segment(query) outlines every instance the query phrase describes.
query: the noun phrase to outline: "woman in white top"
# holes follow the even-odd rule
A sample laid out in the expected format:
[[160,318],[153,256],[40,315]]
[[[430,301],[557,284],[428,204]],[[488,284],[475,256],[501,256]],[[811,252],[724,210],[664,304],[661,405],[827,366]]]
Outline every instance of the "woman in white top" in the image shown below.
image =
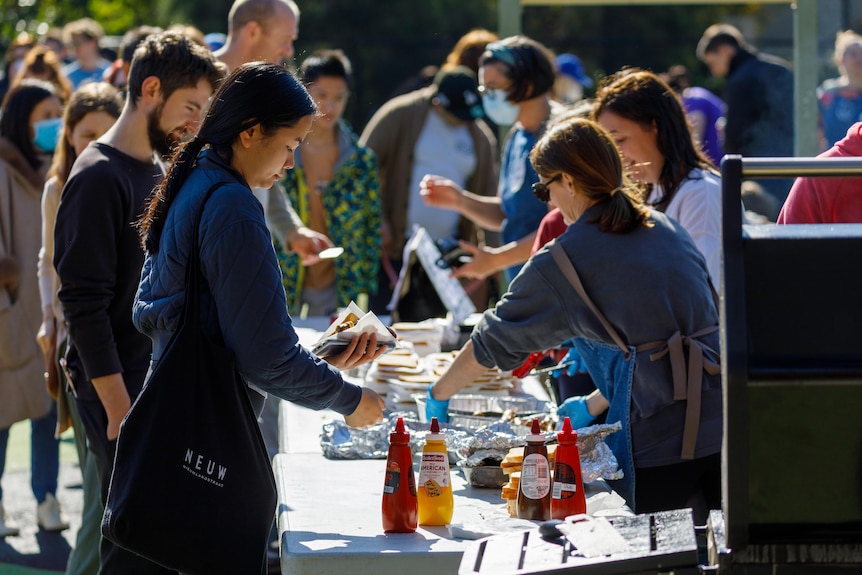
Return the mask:
[[[119,116],[123,103],[117,89],[108,83],[99,82],[86,84],[73,93],[64,111],[61,137],[58,142],[41,199],[42,239],[37,270],[43,322],[36,338],[46,357],[51,359],[51,369],[58,370],[56,362],[59,351],[63,349],[66,336],[62,307],[57,296],[60,282],[53,264],[54,248],[54,228],[62,191],[75,160],[86,147],[109,129]],[[95,572],[100,565],[99,546],[100,526],[103,509],[100,498],[100,485],[94,459],[88,452],[85,431],[78,415],[72,392],[61,383],[64,379],[57,371],[55,380],[60,387],[54,390],[58,404],[58,434],[68,428],[70,419],[74,430],[78,458],[83,477],[83,506],[73,554],[69,557],[68,572]]]
[[631,177],[647,185],[646,202],[679,222],[689,234],[705,258],[713,285],[717,287],[719,279],[721,222],[721,184],[716,168],[697,146],[687,123],[683,106],[678,96],[668,85],[652,72],[633,68],[624,70],[606,78],[598,89],[593,118],[612,135],[621,151]]
[[[42,245],[39,253],[38,273],[43,322],[37,339],[43,349],[54,346],[65,337],[62,308],[58,299],[59,279],[53,265],[54,243],[54,225],[62,191],[75,159],[87,146],[110,128],[119,116],[123,103],[118,90],[109,84],[99,82],[83,86],[73,94],[64,111],[62,135],[56,149],[42,196]],[[58,330],[64,333],[57,337]]]

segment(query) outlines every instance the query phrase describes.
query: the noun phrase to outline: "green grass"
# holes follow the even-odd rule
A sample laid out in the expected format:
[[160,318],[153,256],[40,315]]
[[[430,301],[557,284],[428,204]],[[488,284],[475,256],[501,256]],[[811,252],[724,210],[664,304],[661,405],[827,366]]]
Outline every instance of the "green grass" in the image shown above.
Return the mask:
[[[30,420],[12,424],[7,451],[6,471],[16,471],[30,469]],[[61,462],[77,463],[77,455],[72,428],[61,434],[60,449],[60,458]],[[8,573],[4,570],[2,575],[18,575],[18,572]],[[25,571],[20,573],[38,573],[35,571]]]

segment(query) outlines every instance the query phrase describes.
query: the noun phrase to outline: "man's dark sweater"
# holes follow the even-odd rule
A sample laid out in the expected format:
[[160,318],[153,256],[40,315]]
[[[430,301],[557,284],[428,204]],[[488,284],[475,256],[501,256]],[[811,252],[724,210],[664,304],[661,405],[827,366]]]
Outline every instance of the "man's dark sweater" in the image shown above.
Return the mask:
[[783,60],[764,54],[755,54],[740,48],[731,61],[725,87],[725,100],[727,107],[724,150],[728,153],[741,154],[745,156],[793,156],[793,72]]
[[54,263],[61,281],[59,297],[63,306],[70,336],[70,363],[79,356],[85,375],[77,382],[79,399],[98,400],[90,379],[122,372],[130,397],[134,400],[141,388],[150,361],[151,341],[133,326],[131,311],[140,276],[144,255],[133,223],[143,212],[145,201],[162,176],[160,164],[136,160],[108,145],[96,143],[88,147],[77,160],[63,191],[55,228],[55,252]]

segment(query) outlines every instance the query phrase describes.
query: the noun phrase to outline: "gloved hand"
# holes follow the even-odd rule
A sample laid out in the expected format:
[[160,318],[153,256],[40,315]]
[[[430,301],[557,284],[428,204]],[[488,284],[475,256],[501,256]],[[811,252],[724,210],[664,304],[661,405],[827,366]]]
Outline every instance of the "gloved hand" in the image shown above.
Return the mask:
[[587,408],[587,396],[577,396],[566,399],[557,409],[557,414],[561,422],[565,417],[569,417],[571,424],[574,429],[578,429],[590,425],[597,417],[590,414]]
[[426,416],[428,421],[430,422],[432,417],[436,417],[439,423],[448,423],[448,412],[449,400],[435,400],[431,391],[434,385],[433,383],[429,385],[427,392],[426,405]]
[[567,367],[551,371],[551,375],[556,378],[558,378],[564,373],[570,377],[575,375],[578,371],[587,372],[586,368],[578,351],[575,347],[571,347],[564,358],[558,364],[565,364],[571,362],[571,364]]

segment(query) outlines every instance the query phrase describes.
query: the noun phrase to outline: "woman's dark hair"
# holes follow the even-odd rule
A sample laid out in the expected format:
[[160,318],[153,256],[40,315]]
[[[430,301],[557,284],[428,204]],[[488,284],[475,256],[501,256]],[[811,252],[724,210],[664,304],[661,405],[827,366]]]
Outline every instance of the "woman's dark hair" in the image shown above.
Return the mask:
[[561,174],[568,174],[575,182],[576,192],[604,206],[596,220],[602,232],[625,233],[640,225],[650,225],[649,212],[640,199],[640,191],[628,178],[624,172],[619,150],[610,135],[594,121],[576,117],[563,120],[551,126],[536,144],[530,154],[530,160],[537,174],[549,179]]
[[63,117],[63,134],[55,151],[48,177],[56,177],[61,187],[67,180],[73,164],[76,159],[76,153],[67,135],[71,133],[82,119],[91,112],[104,112],[116,119],[121,113],[123,102],[117,89],[106,82],[86,83],[75,91],[66,106]]
[[24,79],[10,89],[4,98],[2,105],[2,118],[0,118],[0,136],[4,137],[17,147],[33,169],[39,169],[42,163],[34,144],[30,123],[30,116],[35,107],[41,102],[52,97],[61,99],[55,88],[51,83],[34,79]]
[[298,74],[299,79],[305,86],[309,86],[322,77],[335,77],[344,79],[349,90],[353,90],[353,76],[351,63],[342,50],[336,49],[329,50],[318,50],[313,52],[302,62]]
[[207,145],[227,163],[231,163],[233,152],[232,146],[242,132],[258,124],[264,136],[271,136],[280,129],[294,127],[302,118],[314,115],[317,111],[313,100],[301,83],[282,66],[260,62],[245,63],[235,69],[213,96],[212,103],[196,137],[176,150],[166,176],[156,188],[138,225],[143,247],[151,253],[157,252],[165,217],[175,196],[185,182],[195,165],[198,154]]
[[654,73],[636,68],[630,68],[619,72],[604,79],[598,89],[592,118],[596,119],[606,110],[647,128],[655,127],[658,150],[664,158],[664,164],[658,180],[664,195],[657,203],[666,205],[691,171],[696,168],[714,168],[713,164],[696,146],[686,118],[683,105],[678,95]]
[[507,75],[513,82],[508,94],[508,100],[516,103],[537,97],[548,92],[552,89],[556,77],[556,73],[553,55],[544,45],[530,38],[518,35],[487,44],[479,62],[480,67],[490,63],[499,62],[505,64]]

